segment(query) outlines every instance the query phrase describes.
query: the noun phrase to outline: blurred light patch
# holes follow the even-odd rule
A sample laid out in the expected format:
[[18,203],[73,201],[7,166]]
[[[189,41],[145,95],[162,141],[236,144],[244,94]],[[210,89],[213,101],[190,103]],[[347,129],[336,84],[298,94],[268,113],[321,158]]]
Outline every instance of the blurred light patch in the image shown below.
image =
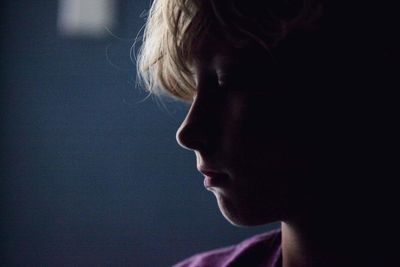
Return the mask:
[[100,38],[108,35],[108,32],[113,30],[116,23],[116,0],[59,0],[58,27],[59,33],[64,36],[71,37],[79,37]]

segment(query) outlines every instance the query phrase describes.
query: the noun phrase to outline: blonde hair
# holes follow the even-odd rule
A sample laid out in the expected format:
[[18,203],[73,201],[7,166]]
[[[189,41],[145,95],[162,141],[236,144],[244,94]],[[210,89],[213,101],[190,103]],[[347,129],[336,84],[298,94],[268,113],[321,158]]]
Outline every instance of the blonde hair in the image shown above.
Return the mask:
[[194,57],[194,53],[201,40],[208,39],[224,41],[235,47],[240,47],[251,41],[260,45],[268,51],[279,43],[288,33],[294,29],[312,27],[313,23],[321,14],[321,1],[312,0],[202,0],[154,0],[149,12],[143,35],[143,42],[137,57],[138,62],[137,67],[139,81],[151,92],[156,94],[165,93],[182,100],[191,101],[196,91],[196,87],[191,66]]

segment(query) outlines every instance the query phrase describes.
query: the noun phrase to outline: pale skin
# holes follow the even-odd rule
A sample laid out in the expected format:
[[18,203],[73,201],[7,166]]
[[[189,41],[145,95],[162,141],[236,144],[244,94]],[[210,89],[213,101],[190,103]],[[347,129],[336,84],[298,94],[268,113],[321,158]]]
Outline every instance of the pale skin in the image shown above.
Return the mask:
[[337,249],[342,239],[334,234],[326,234],[334,224],[333,215],[328,212],[320,214],[323,200],[317,201],[308,187],[308,171],[312,165],[314,152],[310,146],[303,144],[299,146],[292,137],[293,129],[289,123],[291,111],[286,102],[287,91],[271,81],[268,70],[270,65],[268,56],[259,49],[234,48],[225,44],[208,44],[203,46],[193,66],[197,89],[189,111],[177,133],[178,143],[185,148],[192,150],[196,154],[198,170],[205,175],[205,187],[215,195],[220,209],[225,218],[235,225],[250,226],[282,221],[282,245],[283,267],[339,266],[348,255],[345,247],[342,252]]

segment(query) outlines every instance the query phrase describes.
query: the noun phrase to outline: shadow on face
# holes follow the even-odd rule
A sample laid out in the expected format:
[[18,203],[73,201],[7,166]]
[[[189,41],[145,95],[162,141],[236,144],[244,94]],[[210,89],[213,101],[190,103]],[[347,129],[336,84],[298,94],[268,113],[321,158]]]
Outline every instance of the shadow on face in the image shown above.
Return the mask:
[[365,179],[372,173],[379,175],[379,160],[375,151],[379,140],[374,139],[370,127],[378,122],[370,120],[376,110],[374,95],[364,88],[372,84],[379,84],[380,77],[386,74],[379,69],[379,60],[375,59],[367,65],[360,52],[341,45],[326,33],[309,33],[300,32],[293,34],[272,51],[267,51],[253,43],[246,47],[236,48],[224,42],[207,44],[199,52],[194,67],[197,91],[190,110],[176,136],[180,144],[196,153],[198,168],[224,174],[227,178],[208,188],[215,194],[222,212],[231,222],[244,225],[262,224],[278,220],[285,220],[306,214],[328,218],[355,217],[355,209],[367,216],[367,208],[373,206],[370,196],[377,190],[384,191],[384,186],[378,187]]

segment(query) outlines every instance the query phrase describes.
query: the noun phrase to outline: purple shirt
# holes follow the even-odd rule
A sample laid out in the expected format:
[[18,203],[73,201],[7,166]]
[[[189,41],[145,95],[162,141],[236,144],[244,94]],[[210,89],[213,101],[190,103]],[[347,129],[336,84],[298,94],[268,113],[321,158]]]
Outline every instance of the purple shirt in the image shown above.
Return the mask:
[[246,267],[278,267],[282,266],[281,239],[281,233],[279,229],[257,235],[245,240],[238,244],[231,246],[197,254],[173,266],[174,267],[237,267],[241,266]]

